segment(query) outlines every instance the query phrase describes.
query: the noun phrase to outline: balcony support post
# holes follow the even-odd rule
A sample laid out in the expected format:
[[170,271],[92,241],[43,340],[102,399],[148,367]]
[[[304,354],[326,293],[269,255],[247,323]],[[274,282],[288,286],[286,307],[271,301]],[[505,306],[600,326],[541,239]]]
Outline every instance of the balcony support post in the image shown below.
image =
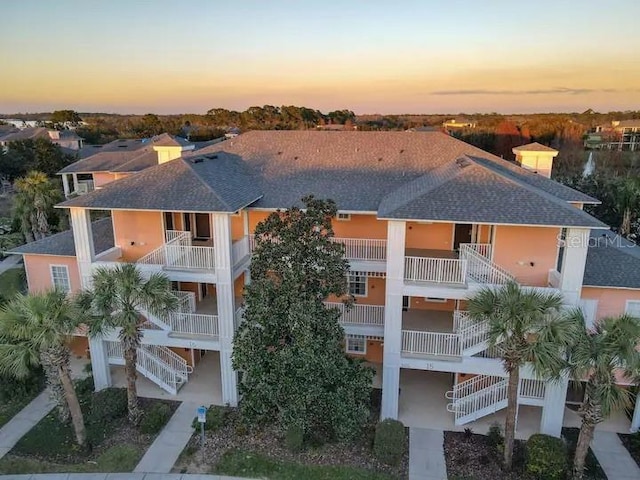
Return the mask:
[[381,419],[389,418],[396,419],[398,415],[398,404],[400,373],[400,365],[402,341],[402,315],[404,276],[404,261],[406,229],[406,224],[402,221],[388,221],[387,247],[386,284],[385,304],[384,335],[383,387]]

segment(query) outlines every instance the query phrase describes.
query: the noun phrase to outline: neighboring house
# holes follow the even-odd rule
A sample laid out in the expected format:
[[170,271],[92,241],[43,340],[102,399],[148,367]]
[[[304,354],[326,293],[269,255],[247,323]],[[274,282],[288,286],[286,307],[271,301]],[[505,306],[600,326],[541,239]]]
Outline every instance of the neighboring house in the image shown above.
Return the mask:
[[454,130],[466,128],[474,128],[477,126],[476,122],[467,119],[461,118],[451,119],[446,121],[441,125],[447,130]]
[[42,127],[29,127],[18,131],[8,133],[0,137],[0,146],[7,148],[9,143],[13,141],[30,140],[35,140],[40,138],[49,140],[62,148],[69,150],[76,151],[82,148],[83,139],[74,132],[69,130],[55,130]]
[[[371,363],[377,369],[376,384],[382,386],[382,417],[399,418],[408,425],[452,429],[471,423],[474,429],[486,428],[506,406],[505,373],[501,362],[487,345],[487,326],[468,321],[465,302],[483,287],[499,285],[514,279],[523,286],[562,294],[566,305],[586,308],[591,322],[595,317],[593,285],[585,283],[599,254],[589,249],[589,238],[609,228],[583,211],[581,206],[599,201],[549,179],[555,151],[534,145],[518,147],[514,164],[439,132],[365,132],[254,131],[199,149],[166,134],[149,141],[150,150],[127,142],[120,158],[112,147],[77,162],[75,171],[93,175],[94,182],[108,174],[101,189],[68,200],[57,207],[69,210],[73,230],[13,250],[23,255],[32,291],[56,285],[73,290],[90,286],[93,270],[132,261],[145,273],[162,272],[171,279],[180,301],[180,312],[158,318],[148,314],[141,356],[154,367],[140,363],[139,372],[173,396],[187,382],[198,382],[203,402],[237,405],[237,375],[231,364],[233,334],[242,317],[242,291],[249,278],[254,227],[275,210],[301,204],[301,198],[309,194],[336,201],[339,212],[333,224],[337,242],[344,243],[350,264],[349,289],[357,300],[352,310],[342,315],[346,351]],[[579,417],[565,408],[568,380],[546,383],[537,379],[529,368],[523,368],[517,427],[559,436],[563,423],[575,425]],[[116,332],[88,341],[97,390],[113,384],[110,365],[123,365]],[[113,231],[108,242],[104,224],[91,222],[94,211],[110,211]],[[617,289],[614,279],[603,279],[601,307],[610,301],[609,289]],[[610,259],[607,267],[620,270],[630,267],[626,259]],[[621,421],[610,428],[628,431],[630,422]],[[65,244],[63,269],[58,243]],[[623,313],[620,301],[609,313]],[[630,427],[638,429],[638,414]],[[637,298],[631,290],[626,299]]]
[[586,148],[595,149],[602,149],[626,151],[635,151],[640,150],[640,119],[632,120],[612,121],[610,125],[601,125],[596,127],[593,132],[586,133],[584,144]]
[[41,122],[36,120],[32,120],[10,119],[4,119],[3,117],[2,122],[9,124],[18,129],[34,128],[39,126]]

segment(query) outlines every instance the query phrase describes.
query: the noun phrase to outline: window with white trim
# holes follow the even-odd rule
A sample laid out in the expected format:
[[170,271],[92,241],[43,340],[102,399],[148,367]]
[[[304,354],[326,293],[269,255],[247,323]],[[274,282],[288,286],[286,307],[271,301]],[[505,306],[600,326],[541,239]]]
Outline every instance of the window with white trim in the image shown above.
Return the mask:
[[67,293],[71,290],[68,268],[66,265],[51,265],[50,267],[52,283],[54,288]]
[[354,296],[367,296],[367,276],[365,272],[350,271],[348,275],[349,293]]
[[625,313],[626,313],[637,318],[640,318],[640,301],[634,300],[627,300],[626,304]]
[[342,213],[337,213],[337,217],[336,215],[337,220],[342,221],[348,221],[351,219],[351,215],[350,214]]
[[362,355],[366,354],[366,337],[362,335],[346,335],[346,347],[345,349],[347,353],[354,354]]

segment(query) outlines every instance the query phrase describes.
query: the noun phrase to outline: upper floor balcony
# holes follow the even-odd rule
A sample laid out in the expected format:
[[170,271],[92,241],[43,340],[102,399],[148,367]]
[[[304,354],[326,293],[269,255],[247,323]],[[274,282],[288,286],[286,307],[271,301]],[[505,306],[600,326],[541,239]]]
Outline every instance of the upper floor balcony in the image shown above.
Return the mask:
[[215,251],[212,239],[199,242],[194,242],[190,231],[185,231],[167,230],[165,243],[137,260],[136,264],[143,265],[156,265],[168,269],[207,270],[215,270]]

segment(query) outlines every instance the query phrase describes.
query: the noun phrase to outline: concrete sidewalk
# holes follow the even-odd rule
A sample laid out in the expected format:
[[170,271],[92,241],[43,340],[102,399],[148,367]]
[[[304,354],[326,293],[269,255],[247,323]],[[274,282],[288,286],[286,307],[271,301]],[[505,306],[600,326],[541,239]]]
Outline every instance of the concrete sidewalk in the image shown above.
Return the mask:
[[196,415],[199,404],[188,402],[183,402],[178,408],[167,424],[146,452],[134,470],[137,473],[169,473],[194,432],[191,426],[193,419]]
[[77,473],[68,474],[62,473],[55,473],[53,474],[38,474],[16,475],[0,475],[0,480],[251,480],[238,477],[233,477],[212,475],[190,474],[162,474],[150,473],[146,474],[142,473]]
[[439,430],[419,428],[410,428],[409,449],[409,480],[447,480],[446,465],[444,454],[444,438],[443,431]]
[[33,400],[0,429],[0,458],[4,457],[25,434],[30,430],[52,410],[55,404],[49,397],[49,392],[45,390]]
[[609,480],[636,480],[640,479],[640,469],[627,450],[622,443],[617,433],[596,430],[593,440],[591,444],[591,448],[598,460]]

